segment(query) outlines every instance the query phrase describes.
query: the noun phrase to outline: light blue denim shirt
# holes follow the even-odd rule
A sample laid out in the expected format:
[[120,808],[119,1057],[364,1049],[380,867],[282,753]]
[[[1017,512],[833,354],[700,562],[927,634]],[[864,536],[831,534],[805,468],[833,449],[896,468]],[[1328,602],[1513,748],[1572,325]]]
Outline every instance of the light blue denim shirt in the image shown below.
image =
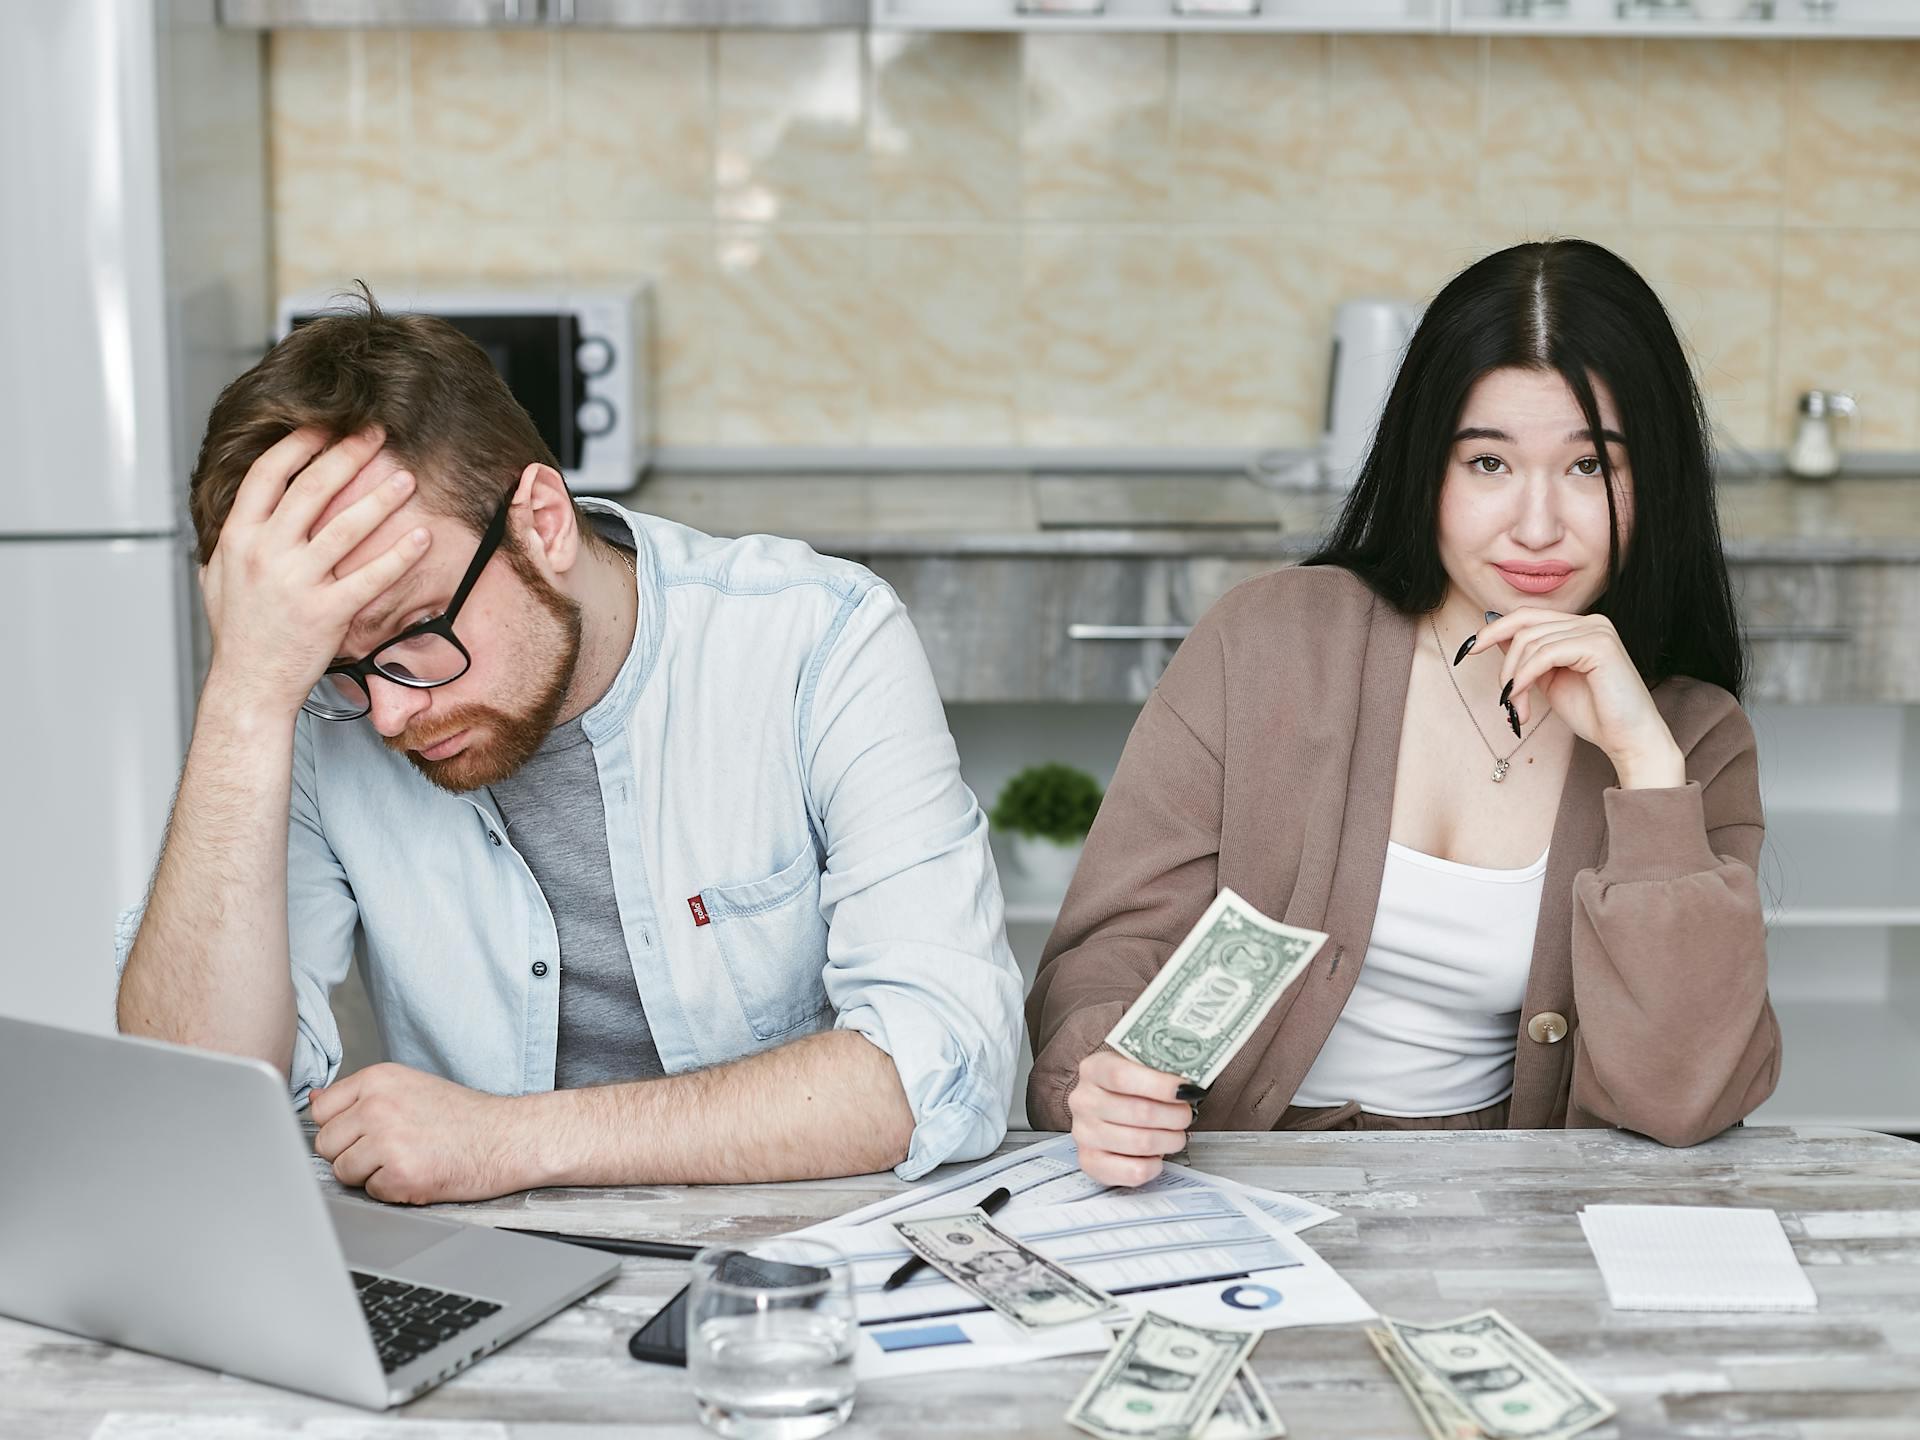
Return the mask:
[[[829,1027],[857,1031],[892,1058],[917,1124],[900,1175],[911,1181],[942,1162],[984,1156],[1003,1138],[1022,1031],[1020,975],[1005,938],[1003,905],[982,812],[965,784],[926,658],[899,598],[867,570],[766,535],[725,541],[599,500],[580,500],[595,526],[637,544],[638,620],[633,647],[607,693],[583,718],[599,773],[618,909],[653,1036],[669,1073],[721,1064]],[[552,1089],[558,1028],[559,948],[553,917],[489,792],[452,795],[433,786],[364,723],[325,722],[301,715],[294,750],[288,886],[289,941],[299,1016],[290,1079],[295,1099],[335,1078],[343,1052],[327,997],[350,968],[356,926],[363,927],[371,1001],[390,1058],[482,1091],[509,1094]],[[122,968],[140,918],[137,906],[119,923],[118,958]]]

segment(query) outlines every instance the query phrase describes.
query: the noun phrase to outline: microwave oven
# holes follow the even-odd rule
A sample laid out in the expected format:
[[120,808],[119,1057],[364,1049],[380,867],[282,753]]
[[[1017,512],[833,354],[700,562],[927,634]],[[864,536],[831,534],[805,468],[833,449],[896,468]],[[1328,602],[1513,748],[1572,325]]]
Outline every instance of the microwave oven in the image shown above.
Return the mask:
[[[476,341],[489,357],[558,460],[570,489],[577,494],[618,494],[632,489],[652,456],[649,296],[645,287],[566,287],[553,289],[427,290],[379,299],[385,311],[437,315]],[[337,292],[294,295],[280,301],[276,338],[283,338],[303,323],[353,303],[350,296]]]

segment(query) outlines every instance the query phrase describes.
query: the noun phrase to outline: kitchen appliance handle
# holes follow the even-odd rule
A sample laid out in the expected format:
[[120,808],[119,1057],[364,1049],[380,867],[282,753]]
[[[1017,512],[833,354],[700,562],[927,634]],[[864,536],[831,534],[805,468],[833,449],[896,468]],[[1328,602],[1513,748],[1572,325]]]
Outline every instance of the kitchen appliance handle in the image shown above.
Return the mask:
[[1067,631],[1069,639],[1079,641],[1109,641],[1184,640],[1190,633],[1193,626],[1180,624],[1100,624],[1076,622],[1068,624]]

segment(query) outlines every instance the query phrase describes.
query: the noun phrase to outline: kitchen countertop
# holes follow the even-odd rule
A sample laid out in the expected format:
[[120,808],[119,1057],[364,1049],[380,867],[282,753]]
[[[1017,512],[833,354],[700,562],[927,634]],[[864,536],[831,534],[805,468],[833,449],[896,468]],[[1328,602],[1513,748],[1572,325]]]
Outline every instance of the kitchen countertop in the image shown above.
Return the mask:
[[[749,473],[660,473],[613,499],[713,534],[773,533],[803,539],[824,553],[846,555],[1241,556],[1296,560],[1314,551],[1343,498],[1330,491],[1262,488],[1236,471],[1149,476],[939,471],[858,474],[760,471]],[[1722,527],[1730,561],[1920,562],[1920,477],[1875,476],[1809,484],[1780,477],[1722,482]]]

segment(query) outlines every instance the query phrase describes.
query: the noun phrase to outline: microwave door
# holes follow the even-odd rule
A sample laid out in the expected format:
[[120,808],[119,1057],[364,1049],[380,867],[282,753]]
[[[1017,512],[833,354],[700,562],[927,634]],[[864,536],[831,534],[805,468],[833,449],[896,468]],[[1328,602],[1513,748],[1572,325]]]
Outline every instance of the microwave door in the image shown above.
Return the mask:
[[576,393],[585,380],[576,374],[577,321],[571,314],[470,314],[445,316],[448,322],[472,338],[483,349],[558,460],[564,472],[578,468],[581,448],[576,418],[579,402]]

